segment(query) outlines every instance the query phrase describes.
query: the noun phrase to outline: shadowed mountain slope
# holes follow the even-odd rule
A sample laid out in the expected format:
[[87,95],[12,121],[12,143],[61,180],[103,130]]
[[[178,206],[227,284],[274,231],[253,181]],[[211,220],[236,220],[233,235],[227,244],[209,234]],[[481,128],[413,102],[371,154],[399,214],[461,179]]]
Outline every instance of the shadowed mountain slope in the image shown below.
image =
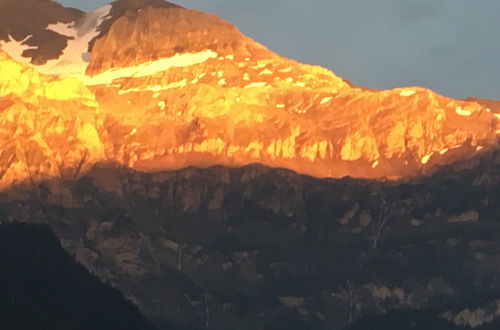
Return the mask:
[[71,258],[60,246],[57,238],[47,226],[20,224],[4,224],[0,225],[0,325],[1,329],[18,330],[52,329],[57,330],[119,330],[153,330],[154,328],[137,310],[130,302],[124,300],[123,296],[119,291],[104,284]]
[[[79,179],[51,180],[40,184],[29,182],[3,192],[0,207],[7,220],[47,222],[54,230],[68,252],[100,278],[113,284],[162,330],[173,320],[180,328],[201,329],[206,327],[207,317],[213,329],[242,329],[285,328],[291,318],[299,329],[340,329],[374,314],[384,314],[388,311],[409,310],[411,315],[423,315],[431,323],[439,319],[469,327],[490,326],[499,320],[500,290],[498,276],[499,237],[500,155],[497,151],[444,168],[433,176],[399,182],[344,179],[316,179],[281,169],[272,169],[257,165],[235,168],[214,167],[206,169],[190,168],[172,172],[142,173],[111,164],[101,164]],[[399,325],[397,313],[383,321]]]

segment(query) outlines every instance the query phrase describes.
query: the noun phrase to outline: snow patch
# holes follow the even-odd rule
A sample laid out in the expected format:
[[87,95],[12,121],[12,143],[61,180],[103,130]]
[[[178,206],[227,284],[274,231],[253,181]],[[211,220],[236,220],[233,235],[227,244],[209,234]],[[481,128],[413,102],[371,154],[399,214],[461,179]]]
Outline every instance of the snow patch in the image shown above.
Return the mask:
[[406,97],[414,95],[416,92],[415,90],[405,89],[406,90],[402,90],[399,95],[402,96]]
[[232,54],[230,54],[225,57],[225,58],[229,60],[234,60],[234,55]]
[[24,43],[34,35],[29,35],[22,40],[18,41],[14,39],[9,35],[9,41],[7,42],[0,40],[0,48],[16,61],[18,62],[30,64],[30,58],[24,57],[22,55],[24,51],[29,50],[35,50],[39,47],[33,47]]
[[281,109],[285,108],[285,104],[277,104],[276,107],[277,108]]
[[425,165],[426,164],[428,163],[433,154],[434,153],[429,153],[431,154],[425,155],[423,158],[422,156],[421,163]]
[[[51,74],[64,77],[71,76],[84,76],[86,70],[88,65],[89,57],[88,50],[89,44],[99,33],[98,28],[109,14],[113,5],[108,5],[87,13],[78,25],[74,23],[60,23],[50,24],[45,28],[65,36],[70,37],[62,55],[58,59],[50,60],[46,64],[39,66],[35,66],[36,70],[45,74]],[[19,45],[17,52],[2,45],[3,49],[16,60],[20,60],[25,63],[30,63],[30,58],[22,57],[22,50],[19,54]],[[24,45],[24,50],[29,49]]]
[[273,73],[272,71],[266,68],[266,69],[259,73],[260,76],[265,75],[272,75]]
[[278,70],[278,72],[283,73],[287,73],[292,71],[292,67],[288,67],[288,68]]
[[305,87],[306,85],[306,83],[302,82],[297,82],[296,81],[295,86],[301,87]]
[[331,101],[332,99],[333,101],[333,97],[325,97],[321,100],[320,104],[323,105]]
[[221,78],[218,82],[218,85],[223,86],[223,85],[227,85],[226,79],[225,78]]
[[165,101],[162,101],[158,102],[158,107],[162,110],[164,110],[166,106],[166,105]]
[[155,93],[154,95],[153,93],[153,98],[157,98],[161,95],[159,93]]
[[438,153],[441,155],[442,155],[446,154],[449,150],[449,148],[445,148],[443,149]]
[[456,107],[455,111],[458,115],[463,116],[471,116],[472,114],[473,113],[469,110],[463,109],[463,108],[459,106],[457,107]]
[[500,119],[500,113],[494,113],[494,115],[493,113],[494,117],[497,117],[495,118]]
[[251,68],[255,69],[259,69],[264,68],[267,66],[267,63],[259,63]]
[[92,85],[111,84],[115,79],[131,77],[132,78],[151,76],[159,72],[165,71],[174,67],[186,67],[203,63],[209,59],[217,57],[217,54],[211,50],[206,50],[198,53],[193,53],[177,54],[168,58],[164,58],[154,61],[150,61],[139,65],[124,68],[112,69],[91,77],[85,76],[82,79],[86,85]]
[[373,168],[375,168],[379,166],[379,160],[377,160],[373,162],[371,166]]
[[243,79],[247,81],[250,80],[250,77],[248,73],[245,73],[243,77]]
[[478,152],[484,149],[484,147],[482,146],[477,146],[475,150],[477,151],[475,152]]
[[246,88],[250,88],[263,87],[267,85],[267,83],[265,82],[255,82],[250,84],[249,84],[244,87]]
[[74,26],[74,22],[70,23],[63,23],[59,22],[54,24],[49,24],[46,28],[46,29],[68,37],[76,37],[76,31]]
[[137,129],[135,128],[134,127],[128,135],[129,137],[133,136],[137,133]]

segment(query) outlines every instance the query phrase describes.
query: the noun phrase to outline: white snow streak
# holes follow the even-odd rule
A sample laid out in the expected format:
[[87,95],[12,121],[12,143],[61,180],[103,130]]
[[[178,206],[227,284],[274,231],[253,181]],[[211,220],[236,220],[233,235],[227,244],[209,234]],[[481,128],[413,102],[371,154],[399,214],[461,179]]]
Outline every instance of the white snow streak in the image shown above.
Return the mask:
[[10,41],[6,42],[0,39],[0,48],[16,61],[23,63],[30,63],[30,58],[24,57],[22,55],[25,50],[38,49],[38,47],[33,47],[24,43],[34,35],[28,35],[25,39],[18,41],[14,39],[9,35]]
[[283,73],[287,73],[292,71],[292,67],[288,67],[288,68],[278,70],[278,72]]
[[429,153],[431,154],[425,155],[423,158],[422,156],[421,163],[425,165],[426,164],[428,163],[433,154],[434,153]]
[[75,37],[75,33],[74,22],[70,23],[63,23],[59,22],[54,24],[49,24],[45,29],[50,30],[62,35],[69,37]]
[[[74,76],[81,79],[85,84],[90,85],[111,84],[115,79],[127,77],[140,77],[149,76],[173,67],[184,67],[202,63],[211,58],[217,58],[218,54],[210,50],[195,53],[177,54],[172,57],[149,62],[136,66],[117,69],[112,69],[94,76],[90,77],[85,74],[90,58],[88,51],[89,43],[99,34],[98,29],[101,24],[109,15],[112,5],[108,5],[87,13],[81,21],[70,23],[57,23],[48,25],[47,29],[72,38],[68,40],[68,44],[62,55],[57,59],[48,61],[45,65],[39,66],[34,66],[36,70],[46,74],[51,74],[65,77],[70,76]],[[30,37],[20,41],[16,41],[12,39],[8,42],[0,42],[1,48],[15,60],[29,64],[31,59],[22,56],[23,51],[30,49],[37,49],[23,43]],[[227,59],[231,59],[230,54]]]
[[472,114],[473,113],[469,110],[466,110],[459,106],[457,107],[456,107],[455,111],[458,115],[463,116],[471,116]]
[[259,73],[260,76],[265,75],[272,75],[273,73],[272,71],[266,68],[266,69]]
[[[40,66],[35,66],[36,70],[46,74],[52,74],[64,77],[71,76],[81,76],[85,74],[89,59],[88,52],[89,43],[98,33],[97,29],[108,15],[112,7],[110,4],[87,13],[83,19],[75,24],[75,22],[71,23],[61,23],[49,24],[46,29],[71,38],[68,41],[67,47],[63,50],[63,54],[57,59],[51,60],[45,64]],[[16,60],[30,64],[30,58],[22,57],[22,51],[29,49],[29,46],[23,45],[23,41],[18,42],[12,41],[1,46],[3,50]]]
[[141,77],[151,76],[159,72],[165,71],[174,67],[186,67],[202,63],[211,58],[217,58],[217,53],[210,50],[206,50],[198,53],[193,53],[177,54],[172,57],[164,58],[154,61],[150,61],[136,66],[114,69],[109,70],[91,77],[83,77],[84,83],[88,85],[92,85],[111,84],[116,79],[130,77],[134,78]]
[[245,88],[249,88],[262,87],[266,86],[268,84],[265,82],[255,82],[250,84],[249,84],[245,86]]
[[321,100],[320,104],[323,105],[331,101],[332,99],[333,101],[333,97],[325,97]]
[[402,96],[406,97],[414,95],[416,92],[417,91],[413,90],[405,89],[407,90],[403,90],[400,92],[400,96]]

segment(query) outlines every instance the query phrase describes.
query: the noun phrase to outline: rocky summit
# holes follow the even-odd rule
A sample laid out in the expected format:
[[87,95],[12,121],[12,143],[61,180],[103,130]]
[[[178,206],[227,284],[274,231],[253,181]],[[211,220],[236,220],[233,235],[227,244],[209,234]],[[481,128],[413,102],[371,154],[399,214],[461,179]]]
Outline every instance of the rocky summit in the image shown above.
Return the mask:
[[[452,99],[422,87],[408,86],[387,90],[374,90],[354,85],[323,67],[299,63],[281,56],[242,34],[234,25],[215,16],[160,0],[119,0],[89,12],[64,7],[51,0],[0,0],[0,232],[17,244],[3,244],[22,255],[34,277],[42,273],[45,279],[32,287],[59,286],[60,278],[51,278],[54,268],[65,273],[74,266],[38,267],[37,259],[56,266],[59,259],[50,257],[62,246],[79,264],[124,295],[111,294],[118,307],[100,310],[104,323],[90,317],[97,307],[93,300],[84,301],[57,321],[71,323],[73,312],[82,317],[74,328],[87,330],[85,321],[126,330],[112,320],[123,308],[139,327],[163,329],[259,330],[263,329],[338,330],[464,329],[491,330],[500,328],[499,228],[500,200],[500,102],[476,98]],[[22,290],[30,281],[15,280],[8,269],[0,273],[8,280],[0,289],[11,325],[24,310],[9,290],[14,284]],[[83,291],[67,289],[73,296],[57,290],[46,296],[63,307]],[[54,322],[44,308],[51,305],[36,298],[38,313],[24,322]],[[0,256],[14,266],[25,267],[4,251]],[[109,287],[88,285],[104,291],[93,298],[108,297]],[[11,224],[4,222],[41,223],[52,228]],[[48,237],[41,244],[29,237]]]

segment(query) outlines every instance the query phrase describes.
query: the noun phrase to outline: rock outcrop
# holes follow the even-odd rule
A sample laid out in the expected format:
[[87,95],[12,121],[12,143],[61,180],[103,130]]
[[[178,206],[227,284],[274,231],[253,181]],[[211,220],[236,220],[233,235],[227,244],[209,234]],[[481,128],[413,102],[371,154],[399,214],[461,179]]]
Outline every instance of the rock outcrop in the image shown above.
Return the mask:
[[98,129],[100,127],[99,112],[94,94],[76,78],[57,79],[42,75],[32,68],[14,61],[0,51],[0,188],[4,189],[15,183],[26,181],[39,181],[44,179],[74,177],[96,162],[104,159],[104,149]]

